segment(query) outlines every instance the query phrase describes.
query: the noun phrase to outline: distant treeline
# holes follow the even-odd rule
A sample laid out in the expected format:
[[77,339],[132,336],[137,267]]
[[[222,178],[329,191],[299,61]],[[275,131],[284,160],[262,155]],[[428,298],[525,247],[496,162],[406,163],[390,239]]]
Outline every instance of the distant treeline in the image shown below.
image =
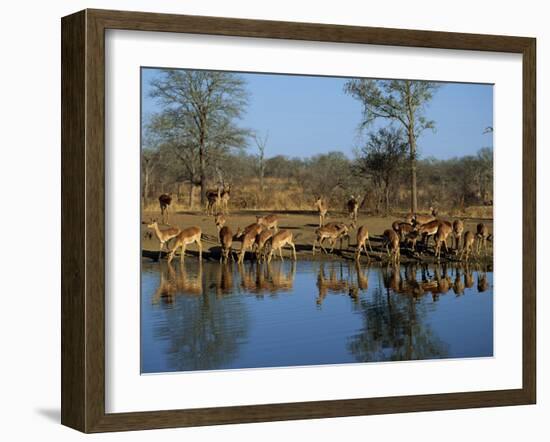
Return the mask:
[[[211,183],[211,188],[231,184],[231,205],[236,208],[284,210],[299,209],[313,209],[313,198],[318,195],[326,197],[330,206],[340,210],[352,195],[360,201],[361,209],[377,213],[385,213],[396,209],[406,211],[410,206],[410,170],[407,166],[406,151],[399,155],[386,155],[373,149],[372,143],[368,144],[352,160],[340,152],[331,152],[308,158],[291,158],[281,155],[263,159],[259,155],[244,151],[226,153],[217,160],[218,167],[214,167],[210,174],[218,178]],[[444,160],[430,158],[417,160],[418,182],[418,205],[424,210],[431,206],[442,209],[460,211],[470,206],[492,205],[493,193],[493,152],[491,148],[482,148],[474,155]],[[200,189],[181,176],[181,166],[169,150],[159,149],[153,152],[144,151],[143,162],[148,165],[147,178],[143,167],[144,202],[157,204],[156,200],[161,193],[172,193],[179,204],[189,208],[198,209],[200,205]]]

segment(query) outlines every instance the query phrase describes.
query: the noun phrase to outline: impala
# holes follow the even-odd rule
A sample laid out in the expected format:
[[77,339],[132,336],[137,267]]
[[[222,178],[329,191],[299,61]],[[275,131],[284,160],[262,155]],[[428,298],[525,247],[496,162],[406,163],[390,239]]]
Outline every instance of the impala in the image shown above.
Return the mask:
[[278,231],[278,224],[280,220],[280,219],[277,215],[273,214],[265,216],[258,216],[256,217],[257,221],[257,225],[258,224],[262,226],[266,229],[274,229],[276,234]]
[[420,224],[420,225],[428,223],[436,219],[437,213],[437,211],[432,207],[430,207],[430,215],[416,213],[413,217],[413,223],[416,224]]
[[400,236],[400,240],[403,241],[409,233],[411,233],[414,229],[414,227],[410,223],[399,221],[394,221],[392,224],[392,229]]
[[218,213],[215,215],[214,222],[219,233],[221,229],[225,224],[226,222],[226,219],[224,215],[220,213]]
[[473,252],[474,243],[475,239],[473,232],[467,231],[466,231],[464,235],[463,244],[462,249],[460,253],[460,257],[461,261],[465,253],[466,257],[466,261],[468,261],[471,253]]
[[423,237],[424,241],[425,247],[428,247],[429,240],[430,236],[435,235],[440,225],[440,221],[434,219],[434,220],[428,222],[419,226],[417,226],[416,230],[419,234],[419,235]]
[[217,190],[206,190],[206,196],[207,202],[206,211],[207,215],[214,215],[214,210],[218,210],[222,202],[222,191],[220,187],[218,187]]
[[357,220],[359,204],[358,200],[352,195],[350,199],[348,200],[347,204],[347,208],[349,216],[353,221],[357,222]]
[[295,246],[293,240],[293,235],[291,231],[287,230],[283,230],[273,236],[270,240],[270,250],[267,261],[268,263],[271,262],[272,257],[275,250],[278,250],[281,261],[283,261],[282,248],[287,245],[291,247],[293,252],[293,260],[296,261],[296,251]]
[[263,226],[257,223],[254,223],[247,226],[243,229],[239,228],[238,226],[237,232],[235,236],[238,239],[252,232],[254,236],[254,237],[258,234],[263,230]]
[[[390,257],[391,262],[395,263],[395,264],[399,263],[400,259],[400,249],[399,245],[400,245],[399,237],[395,231],[390,229],[384,230],[383,236],[385,240],[385,244],[388,256]],[[390,252],[390,248],[387,246],[391,246],[391,254]]]
[[436,234],[434,236],[435,246],[434,251],[438,261],[440,260],[441,249],[442,243],[445,248],[445,252],[448,253],[448,250],[446,242],[447,239],[453,230],[452,226],[447,222],[441,222],[438,227]]
[[161,212],[161,216],[164,223],[165,222],[167,221],[168,208],[171,204],[172,200],[172,194],[161,194],[158,199]]
[[336,240],[340,239],[347,235],[348,235],[348,228],[345,224],[341,223],[330,223],[330,225],[323,226],[316,229],[315,232],[316,237],[313,243],[312,250],[315,256],[315,244],[318,243],[323,252],[328,253],[322,244],[326,238],[328,239],[331,245],[330,254],[333,251]]
[[355,260],[359,260],[362,251],[364,248],[365,253],[368,257],[367,249],[365,248],[367,243],[372,254],[373,251],[369,239],[369,233],[367,227],[363,225],[358,229],[357,234],[357,243],[355,255]]
[[340,237],[340,251],[342,248],[343,239],[346,238],[348,242],[347,247],[349,248],[350,237],[349,233],[356,228],[356,223],[352,220],[350,224],[347,224],[343,222],[331,222],[324,225],[324,227],[335,228],[342,230],[342,234]]
[[231,246],[232,248],[233,235],[229,227],[225,226],[219,230],[219,238],[221,246],[221,251],[220,262],[227,262],[230,254],[233,259]]
[[263,257],[265,260],[266,256],[266,248],[268,241],[275,234],[270,230],[264,230],[257,234],[255,240],[256,244],[256,259],[259,260]]
[[159,258],[160,259],[161,254],[165,244],[170,240],[175,237],[180,233],[180,229],[176,227],[170,227],[166,229],[162,230],[159,229],[157,220],[147,224],[147,227],[153,229],[157,238],[160,243]]
[[239,253],[238,262],[241,263],[244,261],[244,257],[247,250],[253,251],[252,250],[256,243],[256,238],[258,234],[262,231],[262,226],[256,223],[246,227],[243,231],[239,228],[235,237],[241,240],[241,248]]
[[488,227],[484,224],[480,222],[477,226],[477,230],[476,237],[478,241],[477,246],[477,251],[479,255],[483,249],[483,254],[486,254],[487,246],[487,240],[489,236],[489,231]]
[[202,260],[202,248],[201,237],[202,233],[201,228],[197,226],[193,226],[182,230],[175,238],[175,245],[170,254],[168,260],[169,264],[171,262],[178,248],[181,247],[181,252],[180,259],[183,263],[185,256],[186,247],[191,244],[196,243],[199,249],[199,260]]
[[316,199],[315,203],[315,207],[317,208],[319,215],[319,227],[323,227],[325,220],[328,210],[328,205],[324,199],[320,196]]
[[464,224],[462,220],[458,219],[453,222],[453,234],[455,241],[455,251],[458,253],[459,248],[460,244],[460,239],[462,235],[464,228]]
[[222,207],[222,212],[226,214],[229,214],[228,206],[230,198],[231,185],[229,184],[226,188],[224,184],[224,187],[222,191],[221,190],[220,199],[220,203]]

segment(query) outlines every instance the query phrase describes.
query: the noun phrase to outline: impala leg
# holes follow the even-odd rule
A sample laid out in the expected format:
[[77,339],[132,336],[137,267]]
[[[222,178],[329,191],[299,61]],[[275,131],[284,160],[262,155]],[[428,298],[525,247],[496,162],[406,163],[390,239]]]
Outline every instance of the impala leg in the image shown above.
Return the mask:
[[197,242],[199,249],[199,261],[202,261],[202,243],[200,239],[198,239]]
[[324,248],[323,243],[325,239],[326,238],[322,238],[319,242],[319,245],[322,250],[325,254],[328,254],[327,250]]
[[291,246],[293,250],[293,260],[295,261],[297,260],[296,253],[296,249],[294,243],[290,243]]
[[184,245],[186,244],[182,245],[182,249],[180,258],[180,262],[183,262],[185,258],[186,245]]
[[170,264],[178,247],[178,245],[176,245],[172,250],[168,258],[168,264]]
[[279,253],[281,261],[282,263],[284,260],[282,252],[282,245],[279,249]]

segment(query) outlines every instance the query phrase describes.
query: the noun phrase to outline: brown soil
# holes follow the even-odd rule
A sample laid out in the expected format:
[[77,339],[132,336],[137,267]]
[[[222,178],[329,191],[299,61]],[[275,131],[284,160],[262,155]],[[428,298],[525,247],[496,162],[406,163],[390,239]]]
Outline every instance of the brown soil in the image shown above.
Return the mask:
[[[291,230],[294,235],[298,259],[351,259],[355,250],[356,238],[356,230],[352,230],[348,248],[346,239],[341,252],[338,243],[333,253],[329,255],[318,253],[313,258],[311,250],[315,236],[314,231],[318,226],[319,218],[316,212],[310,211],[297,211],[293,212],[276,213],[281,217],[279,224],[279,230],[286,229]],[[219,245],[213,216],[208,216],[203,212],[173,212],[168,215],[168,223],[173,226],[184,228],[192,226],[199,226],[203,233],[203,256],[207,259],[219,259]],[[377,261],[386,261],[386,253],[382,246],[381,236],[384,230],[390,228],[393,221],[400,217],[383,217],[369,216],[360,213],[357,226],[366,225],[368,228],[374,253],[371,254],[371,259]],[[145,211],[142,217],[142,248],[144,257],[155,259],[158,255],[159,244],[151,229],[147,228],[146,223],[153,219],[160,219],[160,213],[156,211]],[[226,215],[227,221],[226,225],[235,233],[238,227],[244,227],[255,222],[257,216],[272,213],[263,211],[236,211]],[[426,252],[419,255],[402,246],[401,257],[401,263],[421,260],[427,262],[433,262],[433,243]],[[478,223],[482,222],[488,225],[491,234],[494,222],[490,219],[464,218],[465,232],[469,230],[475,232]],[[325,222],[339,221],[349,223],[349,219],[344,213],[340,216],[334,215]],[[194,254],[197,249],[194,244],[187,249],[190,254]],[[488,259],[492,259],[492,243],[488,242],[489,254]],[[234,250],[240,249],[240,242],[236,241],[233,245]],[[446,260],[457,260],[452,253],[447,256]],[[452,221],[454,219],[442,216],[441,219]],[[153,233],[152,238],[147,237],[147,232]],[[284,256],[290,256],[289,249]],[[449,248],[453,241],[448,240]],[[325,248],[329,246],[325,240]]]

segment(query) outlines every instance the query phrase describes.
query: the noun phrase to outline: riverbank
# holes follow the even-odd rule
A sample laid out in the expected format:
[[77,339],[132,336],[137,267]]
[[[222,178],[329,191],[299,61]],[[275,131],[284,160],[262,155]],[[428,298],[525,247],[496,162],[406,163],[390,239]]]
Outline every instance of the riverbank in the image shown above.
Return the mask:
[[[354,259],[356,240],[356,230],[351,231],[349,245],[347,240],[343,240],[342,251],[338,242],[332,254],[326,254],[319,250],[314,256],[312,252],[312,245],[315,238],[315,230],[318,226],[319,218],[316,212],[298,211],[294,212],[276,213],[280,217],[279,230],[287,229],[293,232],[296,248],[297,258],[301,260],[342,260]],[[197,226],[201,228],[203,235],[203,258],[209,260],[218,260],[220,251],[217,232],[213,217],[200,212],[177,212],[168,214],[168,223],[181,229],[192,226]],[[383,247],[382,235],[385,230],[390,228],[393,221],[400,219],[399,217],[382,217],[372,216],[359,213],[357,226],[366,225],[369,231],[373,253],[369,252],[370,260],[384,262],[387,258],[386,251]],[[151,229],[147,228],[146,223],[154,219],[160,219],[158,211],[143,212],[141,229],[142,247],[142,255],[144,259],[156,260],[158,256],[159,244]],[[226,216],[227,220],[226,224],[235,233],[239,227],[243,228],[256,221],[256,216],[262,216],[272,212],[262,211],[236,211]],[[434,262],[433,245],[421,254],[416,253],[406,247],[402,246],[401,253],[401,262]],[[488,226],[491,235],[493,230],[493,219],[461,218],[464,222],[464,232],[469,231],[475,232],[477,224],[481,222]],[[342,222],[349,223],[349,219],[343,214],[335,214],[328,218],[326,222]],[[483,261],[492,261],[492,243],[488,241],[488,251]],[[458,259],[453,252],[444,257],[442,252],[441,261],[454,261]],[[196,245],[191,245],[186,252],[190,255],[196,255],[198,251]],[[239,250],[241,245],[237,240],[233,245],[233,250]],[[439,219],[451,221],[457,219],[443,216]],[[283,256],[290,257],[290,249],[286,249]],[[368,260],[363,253],[362,260]],[[448,247],[452,245],[449,238]],[[329,247],[326,240],[324,246]],[[154,235],[147,235],[147,231]],[[473,260],[480,260],[479,256]]]

